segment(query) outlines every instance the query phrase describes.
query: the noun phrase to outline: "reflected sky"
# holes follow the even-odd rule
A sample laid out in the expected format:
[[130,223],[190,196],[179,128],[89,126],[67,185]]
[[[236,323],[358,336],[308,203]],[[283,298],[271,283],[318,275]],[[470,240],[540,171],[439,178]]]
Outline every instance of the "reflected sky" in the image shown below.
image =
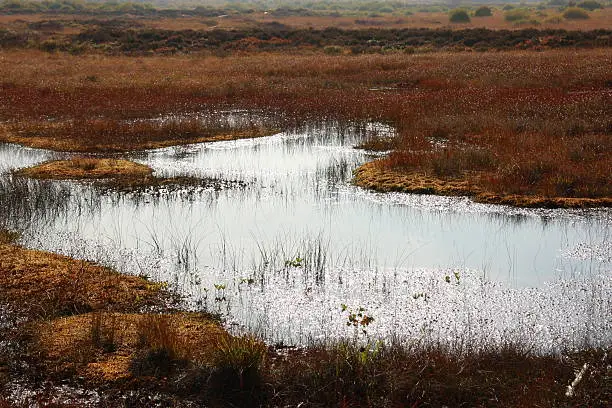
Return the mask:
[[[20,183],[21,196],[49,197],[48,204],[59,211],[53,218],[46,213],[40,226],[31,223],[43,209],[35,206],[28,215],[22,214],[25,244],[111,265],[121,270],[169,281],[188,296],[193,307],[206,307],[226,314],[236,327],[258,332],[273,341],[301,342],[305,339],[334,337],[347,334],[339,304],[350,303],[368,308],[376,318],[370,334],[444,338],[478,330],[478,341],[500,344],[507,338],[542,337],[547,350],[556,348],[560,339],[570,335],[578,342],[609,326],[610,302],[610,210],[531,210],[473,203],[465,198],[372,193],[350,185],[353,169],[374,157],[353,147],[369,135],[393,132],[383,124],[324,124],[262,138],[165,148],[131,155],[134,160],[150,165],[158,176],[194,176],[244,182],[246,187],[192,191],[157,191],[153,194],[102,192],[91,184],[71,182]],[[59,156],[54,153],[0,144],[1,193],[4,215],[13,207],[29,206],[24,200],[7,199],[17,183],[8,171]],[[589,299],[576,298],[567,285],[577,285],[592,295]],[[596,343],[609,342],[610,328],[589,340]],[[409,320],[427,322],[407,328],[397,322]],[[576,330],[576,322],[589,318],[590,325]],[[569,324],[562,315],[579,310]],[[529,330],[521,326],[534,313]],[[489,322],[506,310],[504,320]],[[298,259],[299,267],[287,266],[287,262]],[[566,302],[559,306],[557,296],[565,296]],[[593,323],[593,309],[601,315]],[[556,312],[541,312],[554,307]]]

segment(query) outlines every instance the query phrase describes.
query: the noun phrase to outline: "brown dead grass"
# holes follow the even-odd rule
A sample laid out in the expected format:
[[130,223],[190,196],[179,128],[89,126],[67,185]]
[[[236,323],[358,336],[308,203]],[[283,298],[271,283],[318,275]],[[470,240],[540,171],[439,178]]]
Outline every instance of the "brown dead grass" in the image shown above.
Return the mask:
[[[156,326],[151,323],[164,321],[171,331],[171,340],[179,355],[174,357],[205,364],[214,360],[215,346],[219,339],[228,336],[227,332],[217,323],[193,313],[179,313],[162,315],[96,312],[80,315],[65,317],[32,325],[32,330],[35,334],[34,349],[45,361],[46,366],[52,370],[58,372],[75,370],[76,374],[85,378],[89,384],[106,384],[131,380],[135,378],[132,368],[132,364],[138,353],[143,347],[152,347],[144,342],[145,330],[155,330]],[[99,330],[104,338],[104,344],[93,335],[92,330]],[[160,336],[157,332],[152,336]]]
[[[128,123],[107,119],[103,120],[99,119],[49,123],[45,121],[25,121],[9,126],[4,126],[4,130],[0,129],[0,141],[19,144],[29,147],[47,149],[56,151],[85,153],[98,152],[120,152],[151,149],[179,145],[219,141],[223,141],[268,136],[278,132],[278,129],[267,129],[259,127],[233,130],[209,128],[195,120],[191,120],[179,123],[162,124],[146,122],[136,123]],[[108,172],[114,171],[107,167]]]
[[[15,172],[17,176],[41,179],[62,180],[95,180],[98,186],[111,189],[115,191],[133,192],[145,189],[163,187],[174,188],[207,187],[217,188],[217,180],[187,176],[165,177],[158,177],[153,175],[153,171],[150,167],[124,159],[86,157],[51,161],[27,168],[21,169]],[[2,235],[0,235],[0,242],[2,242]]]
[[160,290],[162,286],[138,277],[122,275],[108,268],[84,261],[75,260],[64,256],[42,251],[26,249],[14,244],[2,243],[0,247],[0,295],[4,301],[17,305],[26,313],[43,316],[53,316],[87,312],[93,310],[137,310],[141,307],[160,303],[163,298]]
[[139,178],[152,176],[152,169],[148,166],[123,159],[97,158],[71,158],[73,159],[51,161],[18,171],[17,174],[23,176],[42,179],[101,179],[106,178],[129,177]]
[[507,205],[532,208],[575,208],[612,207],[612,198],[608,197],[598,198],[548,197],[535,195],[501,194],[491,191],[487,191],[478,185],[479,179],[484,178],[484,174],[476,172],[453,178],[445,178],[428,175],[420,171],[403,171],[395,170],[381,164],[381,160],[364,164],[355,170],[353,183],[361,187],[382,192],[400,192],[418,194],[427,194],[451,196],[469,196],[476,202]]

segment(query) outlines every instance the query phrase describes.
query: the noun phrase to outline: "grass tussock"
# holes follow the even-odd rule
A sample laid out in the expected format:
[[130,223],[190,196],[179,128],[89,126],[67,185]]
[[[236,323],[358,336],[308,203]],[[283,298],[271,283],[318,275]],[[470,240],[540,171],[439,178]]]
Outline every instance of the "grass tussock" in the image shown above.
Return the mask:
[[18,175],[34,178],[45,179],[93,179],[116,178],[142,178],[152,176],[152,169],[147,166],[123,159],[95,158],[89,158],[83,157],[64,160],[57,160],[43,163],[29,168],[23,169],[17,172]]
[[1,243],[0,248],[0,294],[5,302],[17,303],[21,309],[30,314],[48,317],[81,313],[102,309],[115,310],[135,310],[147,304],[151,305],[161,301],[160,292],[161,286],[138,277],[121,275],[110,269],[84,261],[78,261],[67,257],[46,252],[26,249],[10,243]]
[[227,336],[226,332],[218,323],[200,315],[187,313],[161,314],[140,314],[97,311],[90,313],[59,318],[33,325],[30,329],[35,333],[30,352],[37,355],[45,369],[53,376],[78,375],[84,377],[89,384],[102,384],[136,382],[152,377],[163,378],[185,369],[194,361],[208,361],[213,358],[215,351],[213,346],[217,338]]
[[222,337],[218,339],[212,365],[211,388],[217,392],[224,399],[243,403],[249,400],[255,401],[263,399],[262,384],[263,366],[268,351],[266,346],[261,340],[249,335],[240,336]]

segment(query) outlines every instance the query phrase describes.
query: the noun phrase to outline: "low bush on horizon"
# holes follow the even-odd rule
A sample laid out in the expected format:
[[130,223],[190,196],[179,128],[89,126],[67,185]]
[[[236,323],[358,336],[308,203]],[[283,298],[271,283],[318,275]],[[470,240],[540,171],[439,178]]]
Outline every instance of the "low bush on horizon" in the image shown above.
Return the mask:
[[563,16],[565,19],[572,20],[582,20],[589,19],[590,17],[588,13],[583,9],[576,7],[569,7],[563,12]]
[[492,16],[493,14],[491,8],[487,6],[480,6],[475,10],[474,15],[476,17],[485,17]]
[[449,21],[455,23],[469,23],[471,20],[469,15],[467,11],[462,9],[457,9],[450,12],[449,17]]
[[524,20],[529,20],[530,18],[530,14],[529,10],[523,9],[512,9],[507,11],[504,15],[505,20],[510,22],[514,22]]
[[594,0],[586,0],[577,4],[577,7],[592,11],[603,8],[602,4]]

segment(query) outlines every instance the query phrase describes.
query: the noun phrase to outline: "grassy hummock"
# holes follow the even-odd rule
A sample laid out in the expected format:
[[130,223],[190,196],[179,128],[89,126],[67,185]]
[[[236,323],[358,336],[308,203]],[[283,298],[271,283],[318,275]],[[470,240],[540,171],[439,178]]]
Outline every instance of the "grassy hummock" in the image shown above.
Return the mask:
[[31,167],[20,170],[16,174],[23,176],[41,179],[95,179],[118,178],[141,178],[151,176],[153,172],[151,168],[145,165],[122,159],[100,158],[88,158],[74,158],[66,160],[58,160],[50,161]]
[[508,205],[529,208],[577,208],[612,207],[612,198],[607,197],[595,198],[573,197],[552,197],[537,195],[506,194],[493,191],[488,191],[477,184],[481,175],[472,173],[461,177],[445,178],[428,175],[418,171],[401,171],[386,167],[379,161],[375,161],[364,164],[355,170],[353,182],[358,186],[380,192],[400,192],[418,194],[426,194],[452,196],[469,196],[476,202]]
[[14,174],[23,177],[52,180],[92,180],[104,187],[109,188],[115,191],[130,192],[146,190],[152,188],[168,188],[211,187],[217,189],[227,185],[234,185],[241,186],[242,183],[186,176],[168,177],[156,177],[149,166],[122,159],[87,157],[50,161],[31,167],[18,170]]

